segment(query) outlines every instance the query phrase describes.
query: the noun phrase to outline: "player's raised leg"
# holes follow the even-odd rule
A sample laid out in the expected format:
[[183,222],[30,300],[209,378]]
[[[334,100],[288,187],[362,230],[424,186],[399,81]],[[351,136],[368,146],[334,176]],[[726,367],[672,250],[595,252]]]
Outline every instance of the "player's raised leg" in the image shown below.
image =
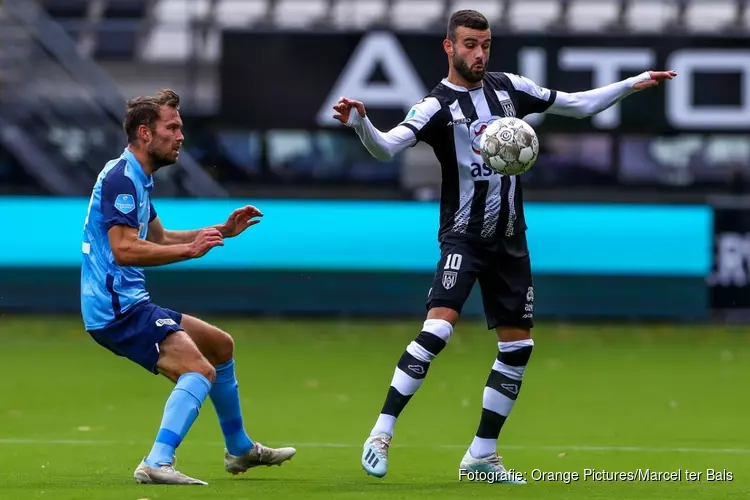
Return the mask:
[[184,331],[177,331],[168,335],[159,345],[159,357],[155,368],[176,384],[166,403],[160,427],[151,451],[134,472],[136,482],[148,484],[184,484],[203,485],[208,484],[203,481],[189,477],[175,470],[175,451],[183,440],[199,414],[200,409],[210,390],[215,377],[215,369],[201,354],[194,343]]
[[232,474],[242,473],[253,467],[264,465],[278,465],[292,458],[297,451],[293,448],[288,447],[276,449],[268,447],[252,440],[245,430],[239,395],[239,386],[236,376],[234,354],[234,341],[230,335],[218,328],[190,315],[182,314],[181,326],[195,342],[202,353],[215,368],[216,378],[209,395],[216,411],[225,441],[225,469]]
[[420,333],[406,348],[396,366],[388,392],[379,416],[364,445],[361,460],[362,467],[367,473],[376,477],[383,477],[388,471],[388,453],[397,419],[423,383],[433,360],[449,342],[463,306],[471,291],[477,275],[476,262],[469,246],[459,241],[450,240],[442,244],[442,256],[429,295],[427,305],[429,311]]

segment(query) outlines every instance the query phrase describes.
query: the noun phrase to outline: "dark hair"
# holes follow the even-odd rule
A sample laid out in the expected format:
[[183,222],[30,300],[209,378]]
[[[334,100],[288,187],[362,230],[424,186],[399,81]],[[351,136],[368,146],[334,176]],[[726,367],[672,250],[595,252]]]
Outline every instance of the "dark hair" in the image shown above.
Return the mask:
[[160,90],[155,96],[139,96],[127,102],[125,117],[123,127],[128,139],[129,143],[136,142],[138,135],[138,128],[142,125],[148,126],[151,130],[155,130],[155,125],[160,116],[160,108],[165,105],[179,111],[180,98],[177,93],[170,89]]
[[490,28],[489,22],[484,15],[474,10],[461,10],[453,13],[450,18],[448,25],[446,38],[454,42],[456,41],[456,31],[458,27],[464,27],[479,30],[486,30]]

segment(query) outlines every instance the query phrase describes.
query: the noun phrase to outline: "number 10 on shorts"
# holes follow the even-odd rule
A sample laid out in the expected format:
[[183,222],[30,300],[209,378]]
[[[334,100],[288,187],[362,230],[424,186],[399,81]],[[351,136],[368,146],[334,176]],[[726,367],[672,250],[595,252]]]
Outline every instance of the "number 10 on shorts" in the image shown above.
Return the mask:
[[445,261],[444,270],[451,270],[456,271],[460,270],[460,268],[462,261],[462,255],[457,253],[453,254],[448,254]]
[[455,285],[458,275],[457,270],[459,272],[462,261],[462,254],[448,254],[445,261],[443,277],[442,278],[442,284],[445,289],[450,289]]

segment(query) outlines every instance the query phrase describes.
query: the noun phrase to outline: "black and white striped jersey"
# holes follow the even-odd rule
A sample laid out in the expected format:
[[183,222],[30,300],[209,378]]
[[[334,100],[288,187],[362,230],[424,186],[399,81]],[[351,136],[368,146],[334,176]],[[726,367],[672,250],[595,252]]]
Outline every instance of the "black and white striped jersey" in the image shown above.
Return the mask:
[[401,125],[410,129],[419,141],[429,144],[433,149],[442,169],[442,183],[440,205],[440,236],[450,232],[489,239],[509,237],[526,229],[523,207],[521,179],[516,176],[504,176],[493,171],[484,164],[479,148],[479,139],[485,128],[499,117],[524,117],[530,114],[544,112],[555,102],[556,92],[539,86],[524,77],[507,73],[485,73],[482,86],[470,89],[454,85],[444,79],[421,101],[412,107]]
[[455,85],[444,79],[424,98],[412,107],[402,122],[387,132],[382,132],[375,127],[366,115],[362,116],[357,112],[350,112],[346,125],[355,130],[363,144],[375,158],[385,161],[420,141],[430,144],[442,168],[442,188],[440,206],[440,236],[450,233],[464,234],[485,239],[495,239],[512,236],[526,230],[520,178],[503,176],[492,171],[483,162],[479,149],[480,136],[489,123],[501,117],[512,116],[522,118],[530,114],[543,113],[579,118],[591,116],[605,110],[635,92],[635,84],[651,79],[649,71],[599,88],[571,93],[541,87],[528,78],[509,73],[494,72],[485,74],[481,87],[469,89]]

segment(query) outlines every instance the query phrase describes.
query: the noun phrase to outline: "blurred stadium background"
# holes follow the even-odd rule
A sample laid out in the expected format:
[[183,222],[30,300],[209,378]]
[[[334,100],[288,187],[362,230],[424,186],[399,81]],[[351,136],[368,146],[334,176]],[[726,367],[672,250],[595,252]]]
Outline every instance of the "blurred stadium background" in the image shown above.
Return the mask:
[[[524,180],[531,252],[536,274],[537,362],[506,435],[515,468],[562,467],[559,457],[571,455],[565,467],[749,468],[750,441],[740,430],[746,408],[728,387],[749,378],[747,336],[726,323],[745,320],[750,301],[750,220],[746,195],[750,184],[750,1],[733,0],[0,0],[0,207],[5,217],[0,260],[0,332],[6,346],[0,359],[10,371],[25,369],[17,351],[32,352],[49,367],[24,381],[0,383],[0,446],[7,445],[12,498],[24,498],[65,485],[55,498],[118,498],[130,473],[148,441],[165,393],[162,386],[128,397],[128,381],[147,376],[91,345],[78,320],[80,236],[90,191],[98,171],[125,146],[121,123],[125,99],[169,87],[181,94],[187,140],[180,164],[158,173],[154,204],[167,227],[189,228],[221,222],[235,205],[253,203],[266,213],[263,224],[202,260],[147,273],[154,300],[173,308],[210,317],[236,334],[249,414],[270,442],[295,442],[320,463],[313,468],[301,454],[298,469],[258,475],[301,479],[296,485],[254,482],[259,491],[325,497],[359,494],[358,448],[379,408],[398,355],[418,331],[438,251],[436,242],[439,169],[428,147],[416,146],[387,164],[373,161],[352,132],[329,121],[331,101],[341,95],[363,99],[376,126],[388,129],[447,72],[441,45],[449,12],[462,8],[479,9],[492,21],[494,42],[490,69],[524,74],[545,86],[568,91],[585,90],[650,69],[675,69],[680,77],[659,88],[632,97],[592,120],[528,117],[540,135],[542,155]],[[482,384],[494,356],[492,335],[483,331],[480,300],[473,295],[456,343],[404,419],[400,468],[420,460],[431,436],[441,435],[448,447],[432,450],[435,465],[392,473],[395,489],[366,488],[371,496],[465,495],[467,490],[453,490],[453,472],[478,420]],[[673,487],[651,484],[629,493],[628,498],[729,495],[703,483]],[[218,441],[217,429],[201,423],[184,453],[196,468],[212,466],[204,443]],[[69,463],[69,443],[99,443],[107,467],[78,451],[73,462],[97,468],[83,479]],[[52,394],[72,384],[82,392],[79,398],[56,401],[58,418],[50,423],[47,403],[29,394]],[[252,374],[289,366],[289,375],[272,387],[259,388]],[[297,400],[314,407],[316,434],[296,418]],[[544,486],[548,498],[580,498],[581,491]],[[588,485],[590,498],[621,497],[607,486]],[[372,351],[369,366],[342,365]],[[303,444],[328,440],[342,445],[314,450]],[[344,462],[345,473],[321,468],[320,462]],[[256,415],[256,404],[272,405],[279,413]],[[331,489],[309,478],[332,473]],[[140,427],[128,428],[141,412],[152,416]],[[737,478],[729,487],[735,497],[747,488]],[[446,404],[445,422],[432,418]],[[86,398],[86,387],[99,395],[93,403]],[[37,462],[52,464],[41,476]]]

